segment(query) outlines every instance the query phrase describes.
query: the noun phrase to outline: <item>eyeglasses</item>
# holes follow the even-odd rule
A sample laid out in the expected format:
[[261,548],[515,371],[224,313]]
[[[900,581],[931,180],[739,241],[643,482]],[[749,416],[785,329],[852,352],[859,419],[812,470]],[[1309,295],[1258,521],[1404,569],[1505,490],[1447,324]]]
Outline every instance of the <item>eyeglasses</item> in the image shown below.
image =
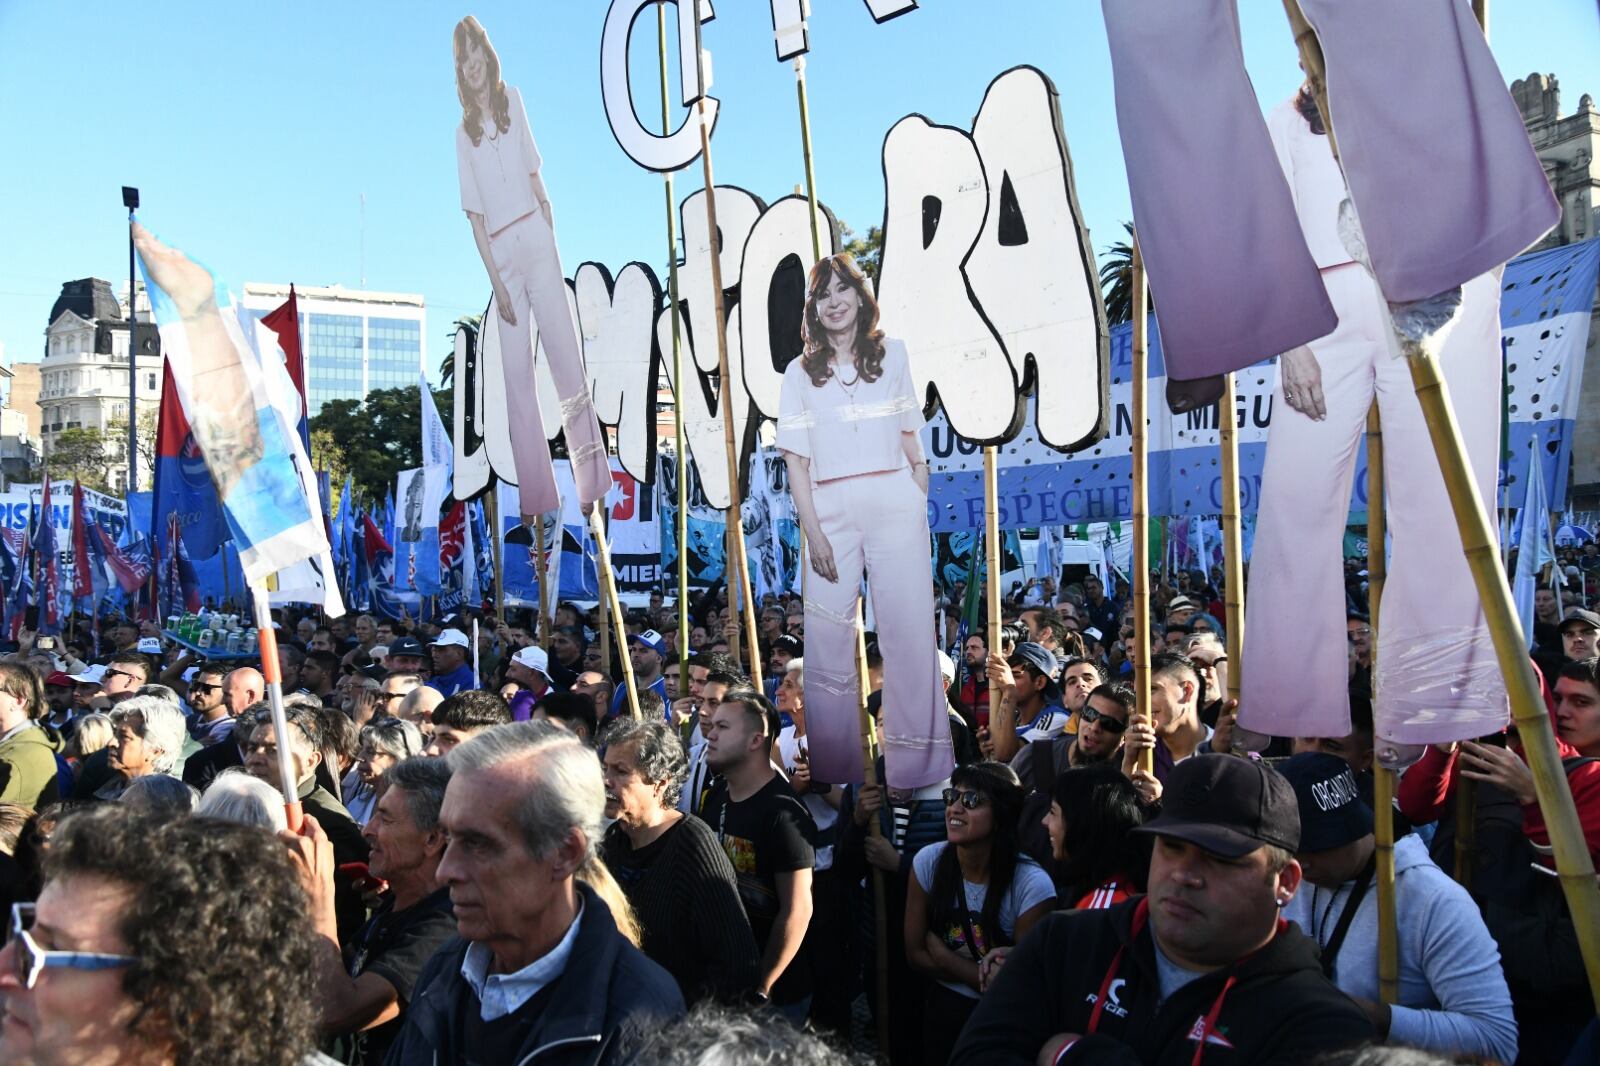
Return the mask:
[[44,969],[61,968],[94,971],[119,968],[131,965],[139,961],[136,957],[121,955],[48,950],[40,948],[28,930],[35,921],[35,905],[30,903],[13,904],[9,941],[13,951],[16,978],[28,989],[33,989]]
[[201,692],[199,693],[221,691],[224,686],[215,684],[204,684],[196,682],[190,685],[188,689],[192,692]]
[[1127,729],[1127,722],[1085,706],[1080,712],[1080,720],[1084,723],[1099,723],[1101,729],[1114,734],[1121,734]]
[[406,694],[380,691],[373,692],[373,698],[380,702],[386,702],[393,699],[400,698]]
[[947,808],[958,802],[967,810],[972,810],[980,808],[988,802],[988,798],[982,793],[974,790],[962,790],[954,788],[947,788],[942,791],[943,802]]
[[125,671],[112,668],[107,668],[104,673],[103,677],[120,676],[129,678],[143,684],[144,680],[141,676]]

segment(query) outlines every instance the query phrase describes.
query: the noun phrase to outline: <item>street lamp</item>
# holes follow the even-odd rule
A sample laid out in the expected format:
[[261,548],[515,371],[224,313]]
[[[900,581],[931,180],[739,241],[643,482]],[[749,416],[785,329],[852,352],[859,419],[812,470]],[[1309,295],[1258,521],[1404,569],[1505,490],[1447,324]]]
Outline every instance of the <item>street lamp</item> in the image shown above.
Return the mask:
[[126,493],[130,496],[137,488],[137,455],[136,446],[137,424],[137,359],[138,349],[137,332],[135,251],[131,229],[135,212],[140,202],[138,188],[125,186],[121,188],[123,203],[128,211],[129,228],[128,239],[130,287],[129,292],[129,400],[127,421],[128,425],[128,465]]

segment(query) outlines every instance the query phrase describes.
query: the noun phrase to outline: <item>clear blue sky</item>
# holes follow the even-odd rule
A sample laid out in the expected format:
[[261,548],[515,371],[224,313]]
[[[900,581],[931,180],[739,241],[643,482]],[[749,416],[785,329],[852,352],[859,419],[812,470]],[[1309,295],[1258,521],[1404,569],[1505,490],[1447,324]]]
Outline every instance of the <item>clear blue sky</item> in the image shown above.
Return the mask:
[[[430,374],[454,317],[485,305],[489,289],[459,204],[452,135],[459,120],[450,51],[451,27],[468,11],[485,23],[502,58],[507,82],[520,86],[543,157],[568,273],[582,260],[665,262],[661,178],[638,169],[615,144],[604,116],[599,85],[599,42],[607,0],[484,2],[462,7],[412,0],[270,4],[0,2],[0,339],[9,362],[39,359],[49,310],[62,281],[95,274],[121,284],[128,268],[120,185],[141,187],[145,222],[230,280],[359,285],[361,278],[360,196],[365,193],[365,271],[367,288],[422,293],[430,310]],[[818,181],[823,201],[858,231],[882,219],[881,138],[896,120],[912,112],[966,127],[992,78],[1015,64],[1035,64],[1057,85],[1084,210],[1098,251],[1117,238],[1130,210],[1114,114],[1101,6],[1091,0],[923,0],[920,9],[880,27],[860,0],[814,0],[808,72]],[[705,35],[723,108],[713,147],[716,179],[776,200],[803,180],[792,72],[774,59],[769,8],[762,0],[721,0]],[[1507,81],[1536,71],[1557,74],[1569,113],[1584,91],[1600,95],[1600,33],[1594,0],[1496,0],[1490,38]],[[1279,0],[1240,0],[1249,73],[1265,108],[1286,97],[1300,79]],[[645,32],[633,55],[640,114],[656,115],[654,33]],[[700,184],[698,162],[678,179],[680,199]]]

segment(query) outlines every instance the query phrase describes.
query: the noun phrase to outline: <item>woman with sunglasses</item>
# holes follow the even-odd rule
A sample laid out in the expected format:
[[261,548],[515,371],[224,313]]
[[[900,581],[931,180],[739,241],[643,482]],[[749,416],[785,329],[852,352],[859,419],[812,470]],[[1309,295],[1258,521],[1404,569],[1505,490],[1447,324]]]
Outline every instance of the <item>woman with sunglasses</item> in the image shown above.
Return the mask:
[[357,824],[364,827],[375,809],[378,798],[378,784],[387,770],[398,762],[420,753],[424,745],[420,731],[412,722],[394,717],[381,717],[361,729],[359,746],[353,771],[358,781],[345,800],[345,806]]
[[1056,905],[1056,890],[1048,874],[1020,849],[1018,826],[1025,793],[1015,773],[1002,763],[983,762],[957,768],[944,792],[946,841],[925,846],[913,859],[913,876],[909,879],[905,923],[906,956],[911,967],[933,978],[924,1001],[924,1059],[933,1063],[946,1060],[983,987],[981,971],[985,957],[999,948],[1015,944]]
[[316,1004],[306,993],[307,975],[317,972],[316,946],[299,883],[284,847],[262,829],[200,818],[163,819],[111,804],[73,813],[61,821],[45,861],[46,882],[37,903],[13,906],[0,959],[0,1061],[99,1064],[245,1063],[295,1066],[314,1049]]

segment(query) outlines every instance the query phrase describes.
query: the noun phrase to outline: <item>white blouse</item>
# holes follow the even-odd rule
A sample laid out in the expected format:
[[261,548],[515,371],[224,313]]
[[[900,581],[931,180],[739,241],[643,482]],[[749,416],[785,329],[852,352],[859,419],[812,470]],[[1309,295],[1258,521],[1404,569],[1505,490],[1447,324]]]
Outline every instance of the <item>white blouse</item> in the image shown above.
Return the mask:
[[487,232],[493,234],[538,209],[530,178],[540,170],[541,160],[528,124],[520,92],[509,86],[510,126],[504,133],[498,130],[491,110],[482,117],[484,131],[477,146],[473,145],[464,125],[458,126],[456,140],[462,210],[484,216]]
[[924,424],[921,405],[915,394],[904,342],[886,337],[882,374],[872,383],[858,377],[848,385],[837,371],[820,387],[813,384],[798,356],[786,367],[781,390],[777,437],[778,449],[809,459],[812,480],[818,483],[857,475],[902,469],[909,465],[900,439],[903,432],[919,432]]
[[1269,134],[1291,192],[1306,242],[1319,269],[1327,269],[1354,261],[1338,236],[1337,225],[1339,205],[1347,195],[1345,181],[1326,136],[1315,134],[1295,106],[1295,99],[1291,97],[1272,111],[1267,118]]

